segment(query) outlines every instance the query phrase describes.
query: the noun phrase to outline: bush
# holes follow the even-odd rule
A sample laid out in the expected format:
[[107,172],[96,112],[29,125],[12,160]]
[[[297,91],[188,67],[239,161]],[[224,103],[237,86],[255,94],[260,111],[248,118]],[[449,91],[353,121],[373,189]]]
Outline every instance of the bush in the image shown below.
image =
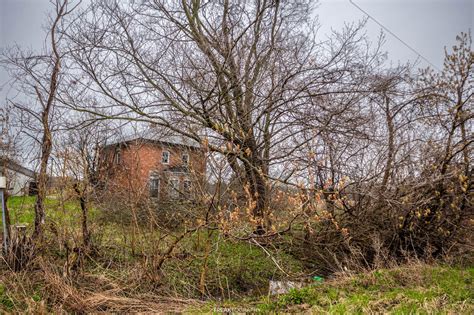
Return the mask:
[[[169,282],[168,285],[183,294],[196,297],[200,295],[199,289],[200,277],[202,273],[204,264],[206,263],[205,290],[205,296],[212,297],[228,298],[245,295],[259,295],[267,293],[270,279],[279,279],[287,277],[275,264],[269,256],[260,248],[249,243],[233,241],[216,235],[211,238],[212,247],[206,262],[203,245],[196,243],[206,241],[196,234],[178,256],[183,256],[183,252],[189,251],[186,259],[178,259],[170,260],[166,265],[164,270],[165,278]],[[301,273],[302,268],[301,263],[287,254],[270,251],[289,274]]]
[[[375,189],[361,185],[352,187],[338,192],[325,205],[324,210],[315,210],[318,220],[310,219],[295,226],[290,234],[280,240],[282,247],[296,258],[305,262],[305,266],[309,269],[317,268],[321,273],[326,274],[344,270],[360,271],[386,267],[407,262],[411,260],[454,259],[459,263],[472,261],[472,233],[469,232],[474,218],[474,197],[472,180],[462,175],[461,171],[453,167],[445,178],[426,173],[385,191],[383,196]],[[331,203],[338,205],[332,207]]]

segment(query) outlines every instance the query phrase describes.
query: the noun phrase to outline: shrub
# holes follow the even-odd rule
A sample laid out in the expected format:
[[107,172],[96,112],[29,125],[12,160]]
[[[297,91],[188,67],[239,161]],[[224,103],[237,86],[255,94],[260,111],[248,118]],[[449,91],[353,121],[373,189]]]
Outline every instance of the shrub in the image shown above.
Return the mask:
[[[234,241],[215,235],[212,239],[212,249],[207,260],[207,270],[205,280],[205,286],[206,296],[213,297],[229,298],[244,295],[258,295],[267,294],[269,279],[279,279],[287,277],[275,264],[269,256],[260,247],[241,241]],[[197,296],[201,295],[198,289],[200,277],[205,261],[203,248],[196,247],[197,233],[182,251],[189,251],[186,259],[175,259],[168,262],[164,271],[169,286],[177,290],[182,294]],[[301,263],[287,254],[277,252],[272,250],[271,252],[284,268],[286,272],[293,274],[301,272],[302,268]],[[182,256],[182,253],[177,255]]]

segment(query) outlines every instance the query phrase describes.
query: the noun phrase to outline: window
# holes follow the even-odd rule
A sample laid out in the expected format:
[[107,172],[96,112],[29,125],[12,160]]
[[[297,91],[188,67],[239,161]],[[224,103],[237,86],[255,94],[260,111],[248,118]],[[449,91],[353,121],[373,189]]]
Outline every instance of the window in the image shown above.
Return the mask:
[[170,179],[169,184],[169,196],[172,198],[177,198],[179,195],[179,180],[177,179]]
[[38,194],[38,186],[36,181],[30,181],[29,184],[28,190],[28,194],[29,196],[33,196]]
[[182,161],[184,165],[188,165],[189,163],[189,154],[185,153],[183,154],[182,155]]
[[121,162],[121,153],[120,149],[117,149],[114,153],[114,163],[116,164],[120,164]]
[[159,178],[155,177],[151,177],[150,179],[149,188],[150,197],[158,198],[159,196],[159,187],[160,182]]
[[189,197],[191,193],[191,181],[189,180],[184,180],[183,185],[183,190],[185,195]]
[[162,163],[165,164],[169,164],[170,155],[169,151],[163,151],[162,154]]

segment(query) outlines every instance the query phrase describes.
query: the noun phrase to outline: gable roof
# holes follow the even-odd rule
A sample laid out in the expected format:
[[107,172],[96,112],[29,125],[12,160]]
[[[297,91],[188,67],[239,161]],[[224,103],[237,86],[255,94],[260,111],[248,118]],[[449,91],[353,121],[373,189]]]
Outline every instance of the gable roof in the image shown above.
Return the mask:
[[124,144],[137,141],[137,142],[141,142],[154,143],[166,145],[172,145],[188,147],[189,148],[200,149],[201,147],[200,143],[194,140],[172,132],[167,130],[161,130],[155,127],[150,127],[140,132],[137,132],[131,135],[126,136],[114,139],[111,143],[107,144],[106,147],[119,144]]
[[[35,178],[36,174],[35,172],[23,166],[9,158],[5,157],[0,157],[0,167],[4,167],[8,169],[15,172],[20,173],[31,178]],[[1,173],[1,168],[0,171]]]

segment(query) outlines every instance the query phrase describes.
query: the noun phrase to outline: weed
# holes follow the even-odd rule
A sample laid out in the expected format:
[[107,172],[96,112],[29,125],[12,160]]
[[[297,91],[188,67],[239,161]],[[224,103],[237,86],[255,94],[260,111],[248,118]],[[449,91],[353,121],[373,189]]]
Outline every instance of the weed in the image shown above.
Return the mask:
[[447,266],[433,267],[425,265],[417,265],[400,268],[382,270],[356,275],[352,277],[333,280],[317,286],[312,286],[300,289],[292,289],[289,293],[272,300],[263,300],[258,308],[264,311],[293,310],[295,305],[310,304],[312,313],[350,314],[381,313],[407,314],[442,313],[454,313],[467,314],[473,312],[474,293],[472,285],[474,273],[474,268],[462,269]]
[[13,300],[7,295],[6,289],[1,283],[0,285],[0,304],[1,308],[5,309],[7,311],[12,311],[15,305],[14,304]]

